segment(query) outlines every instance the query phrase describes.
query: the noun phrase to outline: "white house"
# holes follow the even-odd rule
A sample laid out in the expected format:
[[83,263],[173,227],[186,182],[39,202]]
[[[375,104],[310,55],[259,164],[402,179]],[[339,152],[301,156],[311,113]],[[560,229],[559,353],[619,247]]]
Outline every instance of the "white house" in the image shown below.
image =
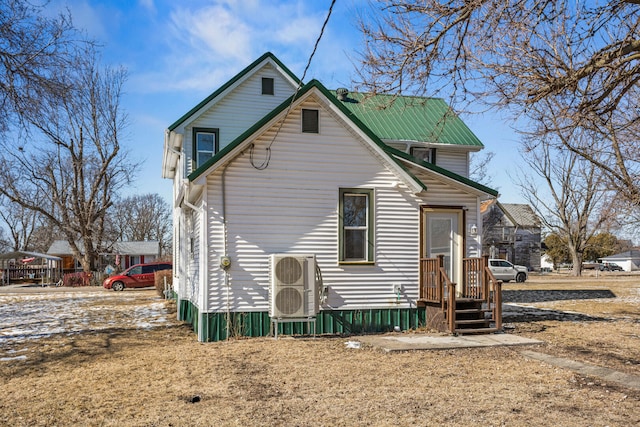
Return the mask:
[[632,250],[612,255],[607,257],[599,258],[599,261],[605,263],[614,263],[619,265],[623,270],[628,272],[640,270],[640,250]]
[[[460,283],[463,279],[462,258],[480,256],[482,228],[480,201],[498,196],[497,192],[469,179],[469,153],[483,149],[483,145],[441,99],[363,95],[340,89],[331,92],[315,79],[304,84],[271,53],[266,53],[172,124],[165,133],[162,177],[173,180],[174,230],[174,286],[178,301],[178,318],[192,323],[200,341],[220,340],[235,334],[259,336],[273,332],[273,320],[296,322],[275,324],[277,332],[294,333],[305,331],[305,320],[314,319],[317,333],[373,331],[414,327],[425,322],[425,310],[420,305],[421,286],[425,279],[420,260],[441,255],[450,280]],[[278,300],[287,296],[282,272],[301,278],[301,292],[292,291],[293,299]],[[295,261],[281,270],[284,261]]]

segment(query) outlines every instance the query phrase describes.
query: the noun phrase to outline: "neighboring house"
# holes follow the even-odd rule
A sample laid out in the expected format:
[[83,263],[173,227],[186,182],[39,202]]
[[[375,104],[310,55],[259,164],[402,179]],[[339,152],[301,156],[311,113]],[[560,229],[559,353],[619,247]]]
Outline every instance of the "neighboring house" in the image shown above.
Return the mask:
[[550,257],[546,254],[542,254],[541,256],[540,269],[542,272],[552,272],[554,269],[554,264]]
[[22,251],[0,254],[0,285],[6,285],[14,282],[30,282],[35,283],[50,284],[58,282],[62,277],[62,258],[36,252]]
[[640,270],[640,250],[635,249],[632,250],[612,255],[607,257],[599,258],[599,262],[608,262],[618,264],[623,270],[628,272]]
[[[118,270],[123,270],[133,265],[140,263],[151,262],[158,258],[160,251],[159,241],[133,241],[131,242],[114,242],[110,247],[108,251],[101,253],[98,262],[98,269],[100,270],[109,265]],[[83,270],[80,263],[75,260],[68,242],[63,240],[56,240],[52,244],[46,254],[58,256],[62,259],[62,266],[64,273],[69,273]],[[82,244],[78,246],[82,249]]]
[[[301,81],[272,54],[266,53],[172,124],[166,131],[162,169],[163,178],[173,179],[174,233],[174,286],[178,301],[178,318],[192,323],[200,341],[220,340],[234,334],[257,336],[273,333],[273,320],[316,317],[317,333],[372,331],[414,327],[425,323],[425,308],[418,308],[427,274],[421,259],[443,255],[445,269],[453,281],[463,281],[463,258],[481,256],[481,200],[497,197],[497,192],[469,179],[469,153],[484,148],[481,142],[441,99],[380,96],[371,97],[341,89],[331,92],[315,79],[297,89]],[[307,293],[306,283],[317,281],[322,274],[322,298]],[[303,331],[304,323],[276,324],[276,331]],[[302,299],[314,302],[320,312],[300,310]],[[300,293],[283,273],[292,273],[304,288]],[[290,290],[292,299],[283,300]],[[278,287],[289,282],[292,288]]]
[[482,240],[483,244],[483,254],[488,255],[492,258],[506,259],[514,264],[526,266],[530,271],[541,271],[541,222],[531,207],[526,204],[513,204],[501,203],[496,200],[488,200],[483,202],[481,207],[483,222]]

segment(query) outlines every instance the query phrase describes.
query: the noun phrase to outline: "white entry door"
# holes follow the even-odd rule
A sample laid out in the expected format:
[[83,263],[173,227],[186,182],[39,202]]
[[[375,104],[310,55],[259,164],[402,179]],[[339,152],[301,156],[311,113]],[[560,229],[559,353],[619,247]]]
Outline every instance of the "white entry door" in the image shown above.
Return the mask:
[[444,255],[444,267],[450,279],[456,283],[461,283],[462,277],[462,260],[463,256],[462,245],[462,237],[460,232],[461,216],[461,212],[451,211],[433,211],[427,210],[425,213],[425,228],[424,232],[425,240],[425,254],[427,258],[436,258],[440,255]]

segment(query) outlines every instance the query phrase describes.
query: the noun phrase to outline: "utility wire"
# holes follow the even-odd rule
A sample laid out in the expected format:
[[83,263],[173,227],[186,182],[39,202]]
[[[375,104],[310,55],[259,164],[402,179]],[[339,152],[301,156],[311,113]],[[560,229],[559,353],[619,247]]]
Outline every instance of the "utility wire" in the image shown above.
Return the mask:
[[291,110],[298,93],[302,86],[312,60],[316,52],[321,39],[322,38],[336,2],[336,0],[332,0],[326,17],[321,29],[320,33],[315,42],[313,50],[309,57],[301,78],[291,99],[291,101],[283,118],[280,122],[275,134],[269,144],[265,149],[266,153],[266,157],[262,164],[258,165],[255,164],[253,154],[255,145],[252,143],[250,150],[250,162],[253,167],[259,170],[263,170],[268,168],[271,157],[271,148]]

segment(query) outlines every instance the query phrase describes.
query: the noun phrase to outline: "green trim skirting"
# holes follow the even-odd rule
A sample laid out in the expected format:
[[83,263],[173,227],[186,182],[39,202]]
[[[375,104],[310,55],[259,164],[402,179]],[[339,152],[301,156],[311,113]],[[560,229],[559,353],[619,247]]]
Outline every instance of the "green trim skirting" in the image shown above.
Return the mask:
[[[388,332],[393,330],[395,326],[399,326],[401,330],[416,329],[426,325],[425,310],[414,308],[385,309],[341,310],[321,310],[316,317],[316,334],[330,334],[345,335]],[[273,326],[268,312],[231,312],[229,322],[229,333],[227,333],[227,313],[200,313],[196,306],[188,300],[178,300],[178,319],[191,324],[200,341],[218,341],[225,340],[229,337],[257,337],[274,335]],[[305,321],[299,322],[287,322],[279,321],[278,326],[278,335],[304,335],[313,333],[313,324]],[[203,328],[198,329],[201,323]]]

